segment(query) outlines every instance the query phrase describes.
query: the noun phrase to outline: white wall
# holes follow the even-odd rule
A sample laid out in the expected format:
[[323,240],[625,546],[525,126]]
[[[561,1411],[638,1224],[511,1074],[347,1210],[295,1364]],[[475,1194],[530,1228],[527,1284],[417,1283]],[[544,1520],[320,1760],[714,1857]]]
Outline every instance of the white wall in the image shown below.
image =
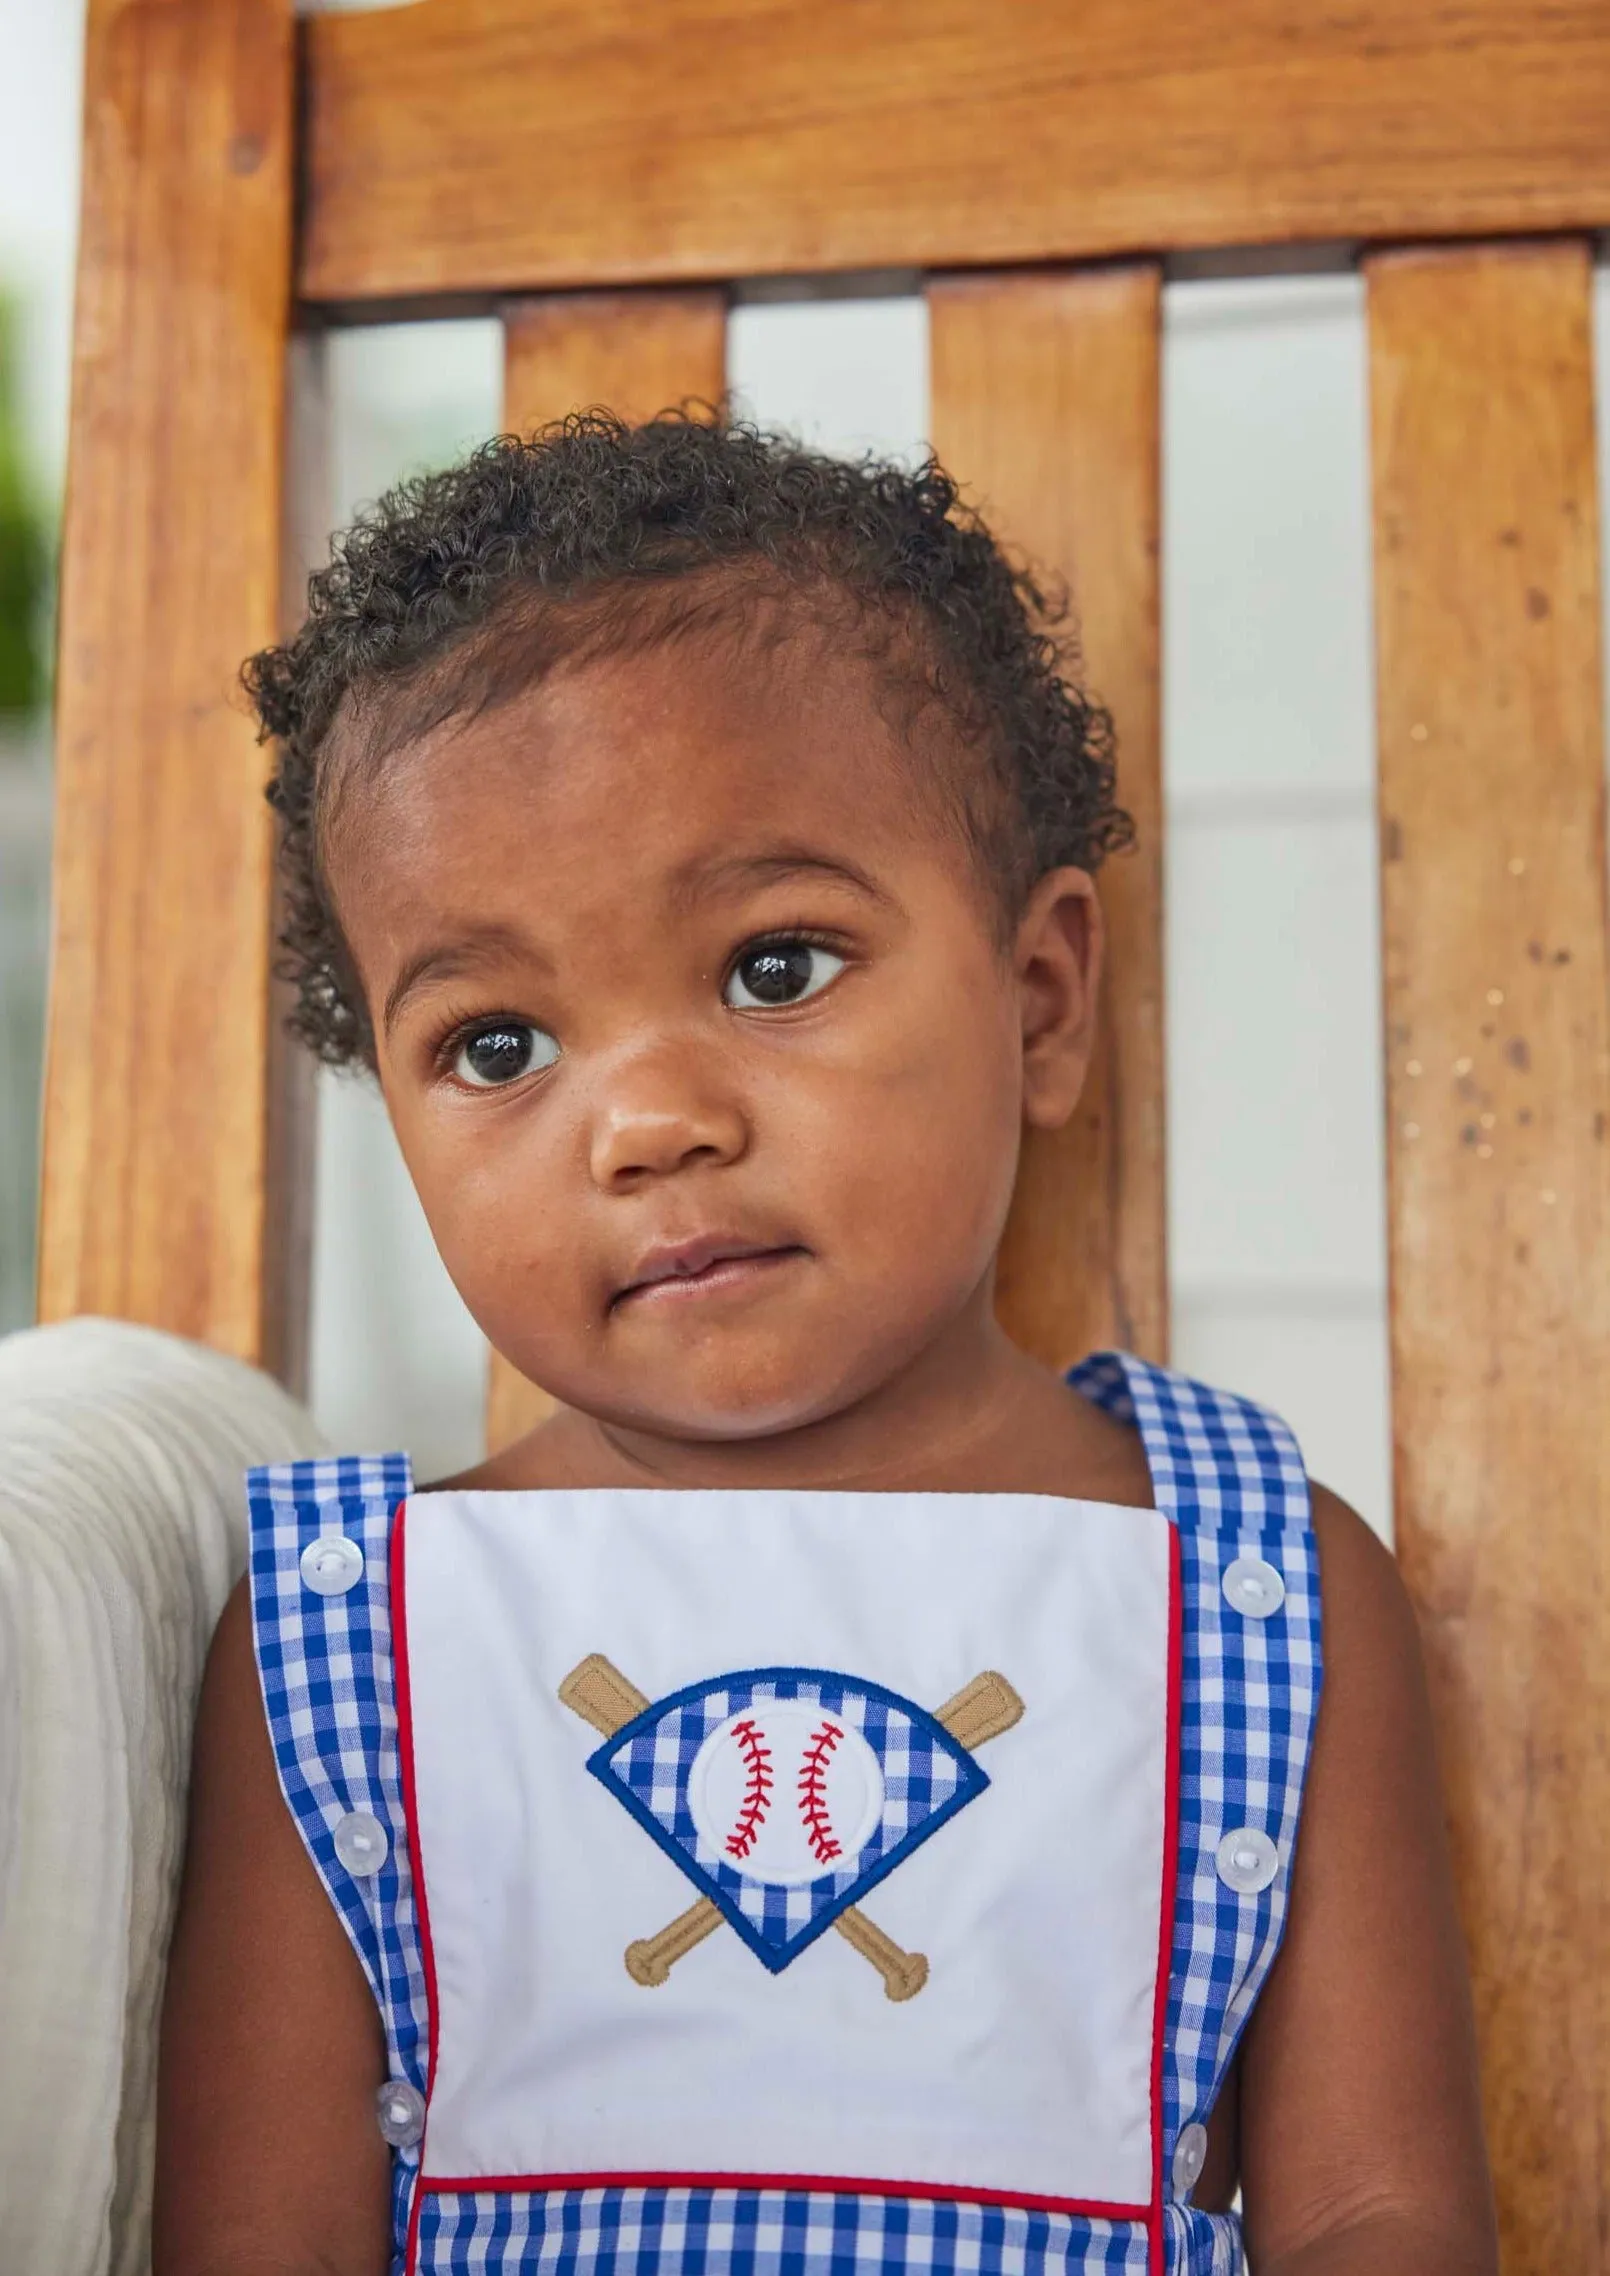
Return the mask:
[[1298,1429],[1313,1469],[1383,1526],[1390,1514],[1369,540],[1365,339],[1361,282],[1343,277],[1172,286],[1164,297],[1164,695],[1171,1259],[1176,1363],[1278,1406]]

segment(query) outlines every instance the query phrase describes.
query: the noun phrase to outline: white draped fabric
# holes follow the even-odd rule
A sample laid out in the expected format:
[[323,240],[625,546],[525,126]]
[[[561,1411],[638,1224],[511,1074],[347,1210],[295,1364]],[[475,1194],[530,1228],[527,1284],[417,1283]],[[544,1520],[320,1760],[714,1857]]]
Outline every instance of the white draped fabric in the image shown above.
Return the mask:
[[0,2264],[9,2276],[136,2276],[147,2267],[158,2005],[182,1847],[192,1716],[207,1644],[226,1596],[244,1564],[243,1470],[248,1464],[324,1451],[311,1419],[273,1381],[239,1363],[149,1329],[85,1319],[0,1341]]

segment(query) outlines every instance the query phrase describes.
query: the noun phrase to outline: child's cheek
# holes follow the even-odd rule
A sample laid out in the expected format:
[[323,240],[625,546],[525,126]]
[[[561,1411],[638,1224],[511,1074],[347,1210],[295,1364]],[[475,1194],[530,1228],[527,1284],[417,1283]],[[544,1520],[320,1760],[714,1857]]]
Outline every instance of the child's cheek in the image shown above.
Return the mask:
[[757,1155],[769,1169],[781,1164],[789,1188],[816,1214],[824,1251],[836,1249],[845,1267],[859,1254],[889,1294],[907,1286],[916,1301],[933,1273],[977,1277],[999,1239],[1014,1181],[1021,1133],[1021,1056],[1010,1006],[975,998],[970,1004],[912,1004],[907,1016],[846,1038],[842,1048],[824,1060],[781,1070],[756,1096]]

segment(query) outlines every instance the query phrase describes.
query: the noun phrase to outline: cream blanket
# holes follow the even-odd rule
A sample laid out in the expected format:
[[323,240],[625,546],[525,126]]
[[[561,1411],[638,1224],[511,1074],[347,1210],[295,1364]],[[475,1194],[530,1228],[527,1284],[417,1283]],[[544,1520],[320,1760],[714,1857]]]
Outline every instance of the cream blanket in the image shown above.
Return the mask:
[[0,1341],[0,2269],[8,2276],[137,2276],[148,2267],[157,2013],[179,1864],[192,1715],[206,1647],[226,1595],[245,1563],[241,1472],[248,1463],[325,1451],[309,1417],[268,1378],[208,1351],[146,1329],[87,1319]]

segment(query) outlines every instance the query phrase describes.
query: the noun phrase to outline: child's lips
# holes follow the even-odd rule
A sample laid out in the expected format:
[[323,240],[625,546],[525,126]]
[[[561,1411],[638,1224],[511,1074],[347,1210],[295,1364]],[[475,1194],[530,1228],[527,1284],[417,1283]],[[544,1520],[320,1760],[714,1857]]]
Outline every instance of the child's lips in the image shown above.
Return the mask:
[[651,1249],[640,1259],[632,1277],[612,1298],[612,1308],[629,1301],[635,1305],[685,1302],[693,1298],[748,1287],[786,1263],[806,1254],[798,1244],[765,1244],[724,1236],[710,1236]]

